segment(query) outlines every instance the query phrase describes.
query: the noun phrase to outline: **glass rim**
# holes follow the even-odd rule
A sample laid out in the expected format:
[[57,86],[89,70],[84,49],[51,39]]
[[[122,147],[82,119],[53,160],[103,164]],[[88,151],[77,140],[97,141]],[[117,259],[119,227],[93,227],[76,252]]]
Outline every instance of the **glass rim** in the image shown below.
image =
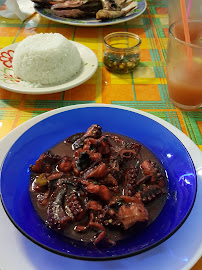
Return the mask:
[[[140,46],[142,42],[141,38],[136,34],[128,32],[114,32],[109,34],[104,37],[104,43],[106,47],[110,49],[118,52],[123,51],[129,51]],[[118,36],[125,36],[132,37],[132,38],[137,40],[138,42],[137,44],[131,47],[127,48],[117,48],[112,46],[107,43],[107,40],[111,37],[115,37]]]
[[[176,25],[181,23],[182,25],[183,23],[183,21],[178,21],[173,23],[172,23],[169,28],[169,32],[170,36],[174,38],[175,40],[184,45],[190,47],[200,49],[202,49],[202,45],[198,45],[190,43],[188,43],[185,41],[183,41],[175,36],[173,32],[173,30]],[[193,22],[200,22],[202,25],[202,20],[188,20],[188,23]]]

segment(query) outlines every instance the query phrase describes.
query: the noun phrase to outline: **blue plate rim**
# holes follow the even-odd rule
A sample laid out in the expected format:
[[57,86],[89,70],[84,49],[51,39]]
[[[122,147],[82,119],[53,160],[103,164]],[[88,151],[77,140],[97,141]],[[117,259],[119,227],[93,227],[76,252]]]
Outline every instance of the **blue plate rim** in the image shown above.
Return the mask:
[[[141,112],[140,110],[122,106],[116,105],[98,103],[96,104],[86,104],[72,105],[52,110],[52,115],[49,111],[42,114],[44,117],[41,118],[40,116],[41,115],[34,117],[40,119],[22,132],[22,133],[9,148],[5,156],[0,168],[0,182],[1,180],[1,174],[3,165],[6,158],[10,150],[13,146],[20,138],[23,134],[38,123],[48,118],[57,114],[71,110],[90,107],[100,107],[98,108],[104,107],[120,109],[130,111],[148,118],[153,121],[156,122],[164,128],[171,132],[184,148],[188,155],[192,164],[194,171],[194,177],[196,180],[196,186],[195,193],[192,205],[184,218],[181,222],[173,231],[163,238],[157,242],[149,246],[138,251],[133,252],[123,255],[117,255],[113,257],[95,257],[74,255],[58,251],[43,244],[42,244],[30,236],[19,227],[12,218],[8,212],[2,198],[1,185],[0,186],[0,199],[4,210],[8,217],[12,223],[23,235],[34,243],[43,248],[58,255],[65,257],[86,261],[109,261],[122,259],[138,255],[147,251],[159,245],[168,239],[182,226],[189,216],[194,206],[196,198],[197,192],[197,186],[198,186],[196,170],[194,163],[191,156],[189,152],[181,140],[171,131],[165,126],[156,120],[161,119],[161,122],[166,122],[166,124],[170,124],[163,120],[156,116],[154,116],[146,112]],[[31,119],[25,122],[30,122],[34,119]]]

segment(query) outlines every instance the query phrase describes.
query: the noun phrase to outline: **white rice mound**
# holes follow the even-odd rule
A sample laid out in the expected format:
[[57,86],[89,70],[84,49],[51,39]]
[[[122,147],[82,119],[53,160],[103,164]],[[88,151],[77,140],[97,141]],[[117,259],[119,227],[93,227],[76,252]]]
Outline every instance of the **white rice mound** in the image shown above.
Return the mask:
[[58,33],[40,33],[26,38],[18,45],[14,53],[13,60],[13,68],[15,75],[24,81],[31,83],[39,84],[44,85],[54,85],[63,83],[71,79],[80,71],[82,64],[82,60],[79,52],[77,48],[74,43],[70,41],[62,35]]

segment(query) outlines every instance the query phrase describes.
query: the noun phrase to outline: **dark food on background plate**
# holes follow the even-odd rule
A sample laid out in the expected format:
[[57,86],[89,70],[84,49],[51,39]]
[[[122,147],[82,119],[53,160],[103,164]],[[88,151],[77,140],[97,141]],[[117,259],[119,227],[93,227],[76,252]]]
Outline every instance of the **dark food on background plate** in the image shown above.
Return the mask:
[[49,8],[52,14],[60,17],[75,18],[79,18],[96,17],[97,20],[105,20],[117,18],[124,16],[131,11],[137,8],[137,1],[131,0],[54,0],[31,0],[36,3],[38,7]]
[[55,146],[51,149],[41,155],[34,165],[30,166],[31,173],[30,190],[30,196],[34,207],[39,216],[45,221],[47,226],[55,230],[60,232],[69,238],[75,240],[96,245],[100,245],[108,243],[114,245],[117,241],[125,238],[145,227],[155,220],[161,211],[166,201],[167,185],[167,179],[163,168],[158,160],[147,148],[130,138],[124,136],[111,133],[102,132],[100,125],[93,125],[84,133],[80,133],[73,135]]

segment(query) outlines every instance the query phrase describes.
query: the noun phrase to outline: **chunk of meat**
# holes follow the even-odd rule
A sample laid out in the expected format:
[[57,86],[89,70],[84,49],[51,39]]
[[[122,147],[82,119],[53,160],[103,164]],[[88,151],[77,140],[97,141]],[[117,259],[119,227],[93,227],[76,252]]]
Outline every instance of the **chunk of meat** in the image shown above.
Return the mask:
[[151,176],[158,171],[157,170],[154,166],[154,163],[149,160],[146,160],[142,162],[141,167],[143,171],[144,175],[149,175]]
[[85,16],[85,12],[82,11],[78,9],[72,9],[68,10],[64,9],[65,10],[54,10],[52,11],[54,15],[58,16],[59,17],[75,18],[81,18]]
[[118,182],[117,181],[112,175],[112,174],[109,173],[102,181],[102,183],[103,183],[108,186],[118,186]]
[[105,20],[117,18],[124,16],[131,11],[137,7],[137,2],[135,1],[128,1],[125,6],[123,4],[122,7],[119,7],[119,4],[121,4],[117,2],[119,1],[115,2],[113,8],[107,8],[107,10],[104,6],[102,10],[101,8],[96,14],[96,19],[99,20]]
[[[84,134],[83,136],[75,141],[72,146],[73,149],[77,149],[83,147],[84,143],[84,140],[89,137],[94,138],[96,139],[101,137],[102,131],[101,132],[102,128],[99,125],[95,124],[93,125],[91,125]],[[80,11],[81,13],[81,10],[77,11],[79,12]]]
[[121,221],[125,230],[126,230],[138,222],[147,222],[149,219],[149,215],[147,210],[142,203],[134,203],[134,202],[129,205],[127,205],[125,204],[121,206],[118,213],[120,221]]
[[58,179],[62,177],[63,176],[63,172],[53,172],[53,173],[47,176],[47,180],[50,181]]
[[67,11],[71,10],[72,16],[74,12],[74,10],[79,10],[85,14],[82,15],[91,15],[91,14],[95,16],[96,12],[103,7],[100,1],[101,0],[66,0],[68,1],[58,2],[51,6],[51,11],[52,9],[53,13],[58,11],[65,12],[62,14],[66,14],[66,10]]
[[50,8],[53,9],[61,9],[72,8],[79,7],[87,2],[87,0],[82,1],[80,0],[68,0],[70,1],[59,2],[55,4]]
[[86,179],[93,178],[101,178],[107,175],[108,174],[108,170],[106,164],[102,162],[98,165],[98,166],[88,171],[87,172],[85,176]]
[[97,202],[98,201],[92,201],[92,200],[88,202],[87,205],[87,209],[90,209],[94,211],[101,211],[102,209],[102,205]]
[[69,195],[66,194],[64,201],[64,205],[65,213],[72,218],[72,217],[75,218],[76,221],[82,220],[84,217],[86,213],[86,210],[83,204],[77,195],[77,193],[75,192],[73,192]]
[[33,0],[31,1],[37,4],[41,7],[50,7],[52,5],[56,4],[60,2],[64,2],[64,0],[54,0],[56,1],[52,0],[54,1],[50,0]]
[[66,226],[68,222],[72,219],[70,216],[67,216],[63,208],[63,198],[67,191],[67,187],[63,187],[63,185],[59,186],[58,186],[56,190],[51,194],[50,199],[48,204],[47,213],[47,225],[51,228],[55,228],[59,230],[63,230]]
[[94,194],[99,196],[105,201],[109,201],[112,197],[112,195],[108,188],[104,185],[96,185],[92,183],[90,183],[87,187],[86,189],[89,193]]
[[70,160],[67,156],[66,156],[62,158],[62,161],[61,159],[59,166],[58,164],[58,169],[63,172],[67,172],[71,170],[72,166],[72,164]]
[[85,138],[90,137],[95,138],[99,138],[101,135],[101,130],[102,130],[101,126],[97,125],[98,124],[94,124],[89,127],[84,135]]
[[110,152],[110,145],[107,137],[106,136],[102,136],[99,140],[100,145],[99,145],[97,150],[99,150],[97,151],[103,154],[109,154]]
[[151,176],[151,183],[154,184],[154,183],[159,184],[160,187],[164,187],[165,184],[164,177],[161,172],[159,166],[156,165],[156,163],[149,160],[146,160],[142,162],[141,167],[145,176]]
[[48,152],[43,153],[35,163],[35,164],[30,166],[30,169],[32,172],[39,173],[51,172],[52,168],[51,166],[56,164],[60,159],[61,158],[57,155],[55,155],[50,151],[46,151]]

